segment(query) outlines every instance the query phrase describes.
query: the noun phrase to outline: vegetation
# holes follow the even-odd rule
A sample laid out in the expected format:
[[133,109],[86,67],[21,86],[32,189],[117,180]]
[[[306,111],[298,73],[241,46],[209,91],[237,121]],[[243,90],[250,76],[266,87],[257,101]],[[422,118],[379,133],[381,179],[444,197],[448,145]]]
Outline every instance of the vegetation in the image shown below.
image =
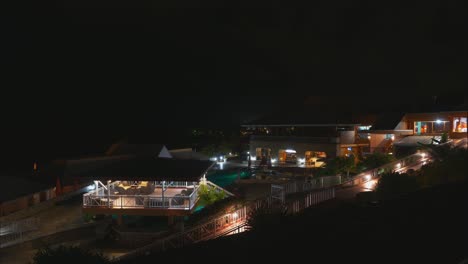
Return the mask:
[[224,191],[220,191],[212,187],[205,184],[202,184],[198,190],[198,194],[200,198],[200,203],[203,205],[209,205],[215,203],[215,202],[223,199],[226,198],[226,194]]
[[377,196],[379,200],[385,200],[394,198],[399,196],[403,194],[409,193],[415,191],[419,188],[419,183],[418,185],[417,177],[404,173],[403,174],[397,173],[391,172],[393,173],[386,173],[382,175],[378,182],[376,190]]
[[424,187],[453,182],[463,181],[468,179],[467,170],[468,150],[463,148],[451,148],[448,146],[440,146],[438,147],[432,147],[428,148],[431,157],[434,161],[422,167],[420,171],[418,172],[420,180],[420,184]]
[[196,212],[189,216],[188,224],[191,225],[201,220],[205,221],[217,215],[221,212],[225,212],[228,211],[237,205],[242,204],[242,201],[239,201],[239,198],[233,197],[229,197],[222,200],[221,200],[209,205],[205,205],[203,209]]
[[95,253],[85,249],[77,247],[58,246],[60,247],[54,248],[47,247],[43,249],[38,251],[33,258],[33,264],[46,264],[55,263],[80,264],[84,263],[89,264],[104,264],[111,263],[107,258],[98,253]]
[[318,171],[317,175],[320,176],[343,174],[345,174],[348,178],[350,173],[351,172],[355,172],[356,168],[355,161],[355,157],[351,155],[352,156],[340,156],[333,159],[329,161],[324,169]]
[[468,150],[463,148],[456,148],[446,145],[441,146],[433,145],[427,145],[425,149],[429,152],[433,162],[429,163],[421,168],[419,171],[410,172],[402,174],[396,173],[387,173],[382,176],[377,185],[376,191],[379,198],[384,200],[393,198],[406,193],[412,192],[420,188],[433,186],[437,185],[464,181],[468,180],[466,161],[468,160]]
[[363,160],[358,163],[357,168],[359,172],[365,171],[367,170],[376,168],[389,163],[395,161],[395,157],[387,154],[376,152],[366,156]]

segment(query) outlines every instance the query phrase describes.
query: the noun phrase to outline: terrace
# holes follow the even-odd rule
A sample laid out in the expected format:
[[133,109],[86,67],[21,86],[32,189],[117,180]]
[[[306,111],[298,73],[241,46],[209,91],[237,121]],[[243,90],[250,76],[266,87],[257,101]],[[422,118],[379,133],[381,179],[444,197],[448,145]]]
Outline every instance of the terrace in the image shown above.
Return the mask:
[[109,182],[106,186],[99,181],[95,181],[97,187],[92,191],[83,195],[83,209],[92,208],[123,209],[151,209],[186,210],[191,211],[199,199],[198,194],[199,183],[195,182],[177,182],[139,181],[135,182],[123,181],[119,181]]

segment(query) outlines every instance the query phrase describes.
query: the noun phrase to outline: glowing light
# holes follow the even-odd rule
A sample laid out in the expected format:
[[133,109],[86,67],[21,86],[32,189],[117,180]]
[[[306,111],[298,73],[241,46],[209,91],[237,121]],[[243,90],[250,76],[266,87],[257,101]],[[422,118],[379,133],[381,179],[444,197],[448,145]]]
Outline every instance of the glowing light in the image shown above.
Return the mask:
[[366,181],[372,180],[370,179],[372,178],[371,175],[368,175],[364,176],[364,177]]
[[291,149],[286,149],[285,152],[288,153],[296,153],[296,151]]
[[235,212],[231,215],[235,218],[239,217],[238,216],[238,213],[236,212]]
[[425,158],[426,154],[425,153],[421,153],[422,158]]
[[95,185],[93,184],[86,187],[87,192],[88,191],[94,190],[95,189]]
[[350,151],[353,149],[350,147],[348,147],[347,150]]
[[442,122],[442,121],[438,119],[437,121],[436,119],[436,123],[439,124]]
[[297,160],[301,163],[304,163],[305,162],[305,158],[300,158]]
[[363,184],[363,185],[365,189],[369,189],[370,190],[374,189],[377,182],[375,181],[369,181]]
[[393,155],[393,153],[391,152],[387,153],[390,155]]
[[395,136],[393,134],[391,137],[392,142],[394,139],[395,141]]
[[399,163],[397,164],[396,165],[397,168],[401,168],[401,163]]
[[271,159],[272,164],[273,163],[277,162],[277,159],[273,159],[275,158]]
[[370,134],[368,137],[369,141],[371,138]]
[[252,155],[251,160],[252,161],[256,161],[256,157],[253,157]]
[[247,154],[250,154],[249,150],[248,152],[247,150]]

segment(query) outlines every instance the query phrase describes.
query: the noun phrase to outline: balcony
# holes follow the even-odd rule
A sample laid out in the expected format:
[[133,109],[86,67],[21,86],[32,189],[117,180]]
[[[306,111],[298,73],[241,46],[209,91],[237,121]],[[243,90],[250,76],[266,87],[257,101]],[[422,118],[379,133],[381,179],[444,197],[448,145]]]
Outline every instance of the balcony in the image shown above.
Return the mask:
[[[136,194],[129,194],[119,190],[120,181],[117,181],[110,184],[106,187],[101,187],[83,195],[83,209],[90,209],[96,208],[107,209],[153,209],[178,210],[191,211],[199,200],[198,191],[199,185],[195,183],[190,185],[186,182],[172,182],[165,185],[155,185],[148,194],[134,193]],[[127,189],[135,188],[137,190],[138,186],[131,186]]]

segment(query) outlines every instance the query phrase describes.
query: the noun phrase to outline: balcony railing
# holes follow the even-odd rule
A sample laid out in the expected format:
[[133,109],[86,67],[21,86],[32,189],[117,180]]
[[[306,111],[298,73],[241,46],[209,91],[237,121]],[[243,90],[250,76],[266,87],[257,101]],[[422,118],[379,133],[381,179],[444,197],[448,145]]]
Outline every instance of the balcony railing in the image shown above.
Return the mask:
[[[107,194],[107,190],[100,188],[97,190],[83,195],[83,208],[96,207],[114,209],[145,209],[149,208],[166,209],[191,210],[195,205],[199,199],[198,192],[198,185],[195,185],[193,191],[190,195],[180,195],[180,194],[172,196],[153,195],[131,195]],[[182,187],[186,187],[185,183]]]

